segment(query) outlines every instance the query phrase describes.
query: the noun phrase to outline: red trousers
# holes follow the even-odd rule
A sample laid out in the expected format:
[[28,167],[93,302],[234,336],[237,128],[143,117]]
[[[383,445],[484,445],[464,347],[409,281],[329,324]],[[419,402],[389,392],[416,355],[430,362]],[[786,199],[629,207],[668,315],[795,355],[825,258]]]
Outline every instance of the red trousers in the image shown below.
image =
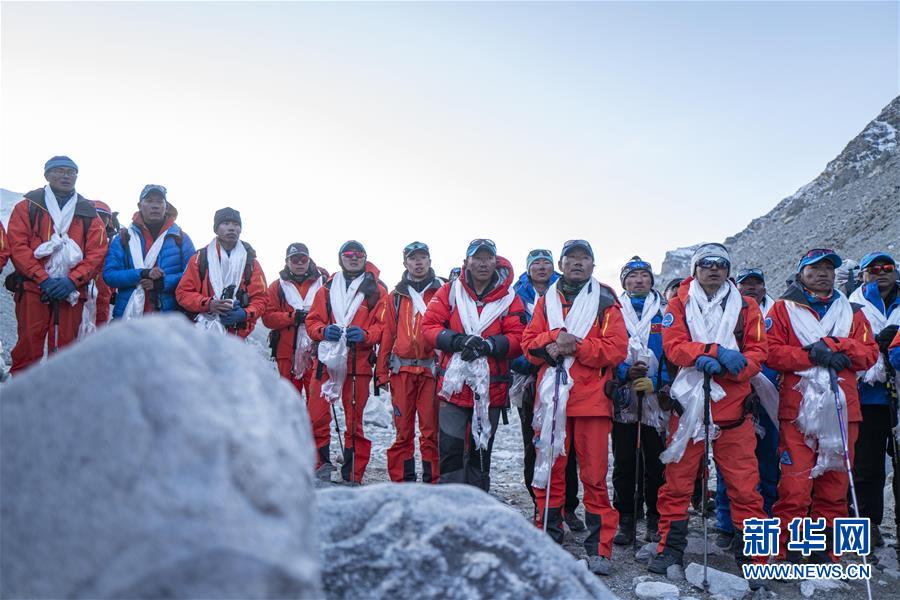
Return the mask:
[[281,358],[276,360],[279,374],[292,384],[304,398],[309,399],[310,385],[313,372],[311,368],[308,368],[301,379],[295,379],[291,372],[293,365],[293,359],[289,358]]
[[[788,524],[795,517],[826,518],[827,530],[832,530],[834,517],[848,517],[848,494],[849,480],[846,471],[828,471],[814,479],[810,479],[810,473],[816,462],[817,453],[806,445],[803,435],[792,421],[780,420],[779,450],[781,477],[778,486],[778,498],[773,507],[773,515],[781,519],[780,559],[786,557],[786,545],[789,539]],[[858,434],[859,422],[850,422],[848,431],[851,466],[853,462],[855,444]]]
[[[612,541],[618,526],[618,513],[611,504],[606,483],[608,466],[609,440],[613,422],[609,417],[592,416],[588,417],[567,417],[566,424],[567,447],[573,447],[576,454],[580,478],[584,488],[583,502],[588,526],[599,521],[600,527],[598,532],[591,531],[584,542],[587,554],[611,557]],[[562,455],[555,459],[551,472],[550,491],[550,509],[562,508],[566,499],[565,475],[568,458]],[[546,490],[534,487],[538,511],[537,525],[541,528],[546,499]],[[540,460],[540,449],[536,460]]]
[[[756,440],[752,419],[746,417],[741,425],[734,428],[721,430],[717,439],[711,441],[717,469],[727,483],[727,493],[730,500],[732,522],[736,530],[743,531],[743,520],[749,518],[766,518],[762,498],[757,489],[759,478],[758,464],[755,452]],[[686,521],[688,517],[688,510],[698,470],[704,461],[704,441],[697,442],[689,441],[680,461],[670,463],[666,466],[664,486],[660,489],[657,504],[660,514],[659,531],[661,539],[657,548],[660,553],[666,545],[673,522]],[[678,418],[673,415],[670,421],[670,436],[677,430]],[[672,540],[670,546],[683,551],[684,539]]]
[[[351,403],[352,393],[352,378],[349,371],[342,389],[342,401],[345,417],[343,431],[345,453],[354,447],[353,436],[355,431],[355,467],[353,475],[355,483],[361,482],[371,454],[371,442],[364,436],[363,425],[363,414],[368,398],[372,374],[370,370],[365,374],[356,375],[356,388],[355,427],[353,418],[354,410]],[[307,407],[312,425],[313,435],[317,449],[317,469],[323,462],[322,449],[329,449],[331,434],[331,404],[321,396],[322,384],[328,380],[327,369],[323,369],[322,380],[312,377]]]
[[401,372],[391,375],[390,380],[396,437],[394,443],[387,451],[387,465],[390,478],[396,482],[416,480],[414,449],[416,416],[418,415],[420,438],[420,445],[423,467],[423,482],[437,483],[439,472],[439,461],[437,445],[437,428],[438,422],[435,397],[434,378],[428,373]]
[[[46,344],[49,353],[55,351],[54,342],[60,349],[75,340],[81,323],[84,301],[80,300],[74,307],[64,300],[53,303],[44,304],[40,300],[40,294],[24,291],[15,306],[17,324],[18,340],[11,352],[12,363],[11,372],[16,373],[43,359]],[[59,321],[57,337],[54,336],[54,306],[58,306]]]

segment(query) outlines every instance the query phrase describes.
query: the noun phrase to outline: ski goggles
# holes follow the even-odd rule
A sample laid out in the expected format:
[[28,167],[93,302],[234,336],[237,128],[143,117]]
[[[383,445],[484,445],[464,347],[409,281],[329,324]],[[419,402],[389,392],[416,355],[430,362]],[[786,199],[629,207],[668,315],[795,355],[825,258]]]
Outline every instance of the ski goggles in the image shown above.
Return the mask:
[[423,251],[430,256],[430,252],[429,248],[427,244],[420,242],[416,241],[411,243],[404,247],[403,251],[403,255],[404,259],[408,257],[411,253],[418,251]]
[[896,266],[892,264],[876,264],[866,268],[865,271],[870,274],[877,275],[884,273],[891,273],[896,271]]
[[696,265],[701,268],[706,269],[718,268],[719,269],[728,269],[731,263],[726,258],[711,256],[709,257],[705,257],[697,261]]
[[816,248],[808,251],[801,259],[798,265],[798,272],[806,266],[814,264],[823,260],[827,260],[833,264],[835,268],[841,267],[842,259],[837,255],[833,249],[825,248]]
[[561,255],[564,257],[570,252],[578,248],[584,249],[593,260],[594,254],[590,243],[582,239],[572,239],[574,240],[569,240],[564,243]]
[[164,186],[156,184],[149,184],[145,185],[141,192],[140,196],[140,200],[144,200],[148,195],[152,193],[156,193],[162,196],[165,201],[167,197],[167,190]]
[[739,271],[736,278],[736,282],[739,283],[749,278],[754,277],[758,278],[765,283],[765,278],[762,269],[758,268],[747,268]]
[[471,241],[468,246],[467,251],[467,257],[470,257],[477,253],[480,249],[486,249],[496,256],[497,254],[496,244],[491,239],[479,238]]
[[363,251],[359,250],[346,250],[341,253],[341,256],[345,258],[365,258],[367,254]]
[[531,250],[527,256],[526,263],[528,269],[535,261],[540,260],[548,260],[552,265],[553,259],[552,252],[546,249],[535,249]]
[[289,260],[292,264],[299,265],[305,264],[309,262],[309,256],[301,254],[296,254],[289,257]]

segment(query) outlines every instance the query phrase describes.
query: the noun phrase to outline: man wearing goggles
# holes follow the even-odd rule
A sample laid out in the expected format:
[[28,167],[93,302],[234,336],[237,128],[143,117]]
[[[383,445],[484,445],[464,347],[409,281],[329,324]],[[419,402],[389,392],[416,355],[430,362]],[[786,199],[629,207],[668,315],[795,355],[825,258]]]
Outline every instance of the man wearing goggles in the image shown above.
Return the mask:
[[[307,333],[319,346],[308,406],[317,450],[317,475],[322,479],[329,479],[333,468],[330,457],[331,403],[340,400],[344,407],[345,423],[341,475],[344,482],[359,484],[362,480],[371,454],[371,441],[364,436],[363,417],[375,361],[373,348],[381,340],[382,324],[377,316],[377,306],[387,289],[379,278],[380,270],[368,261],[365,247],[354,239],[341,245],[338,254],[340,269],[318,290],[306,319]],[[328,356],[327,347],[334,358],[330,365],[323,357]]]
[[[765,518],[760,495],[756,488],[758,465],[754,451],[755,437],[752,420],[747,418],[745,402],[751,391],[750,378],[759,373],[767,348],[763,319],[755,300],[743,296],[728,278],[732,264],[727,250],[722,244],[706,243],[696,249],[691,261],[691,276],[684,280],[668,305],[663,321],[663,346],[666,358],[679,369],[672,384],[672,392],[683,410],[670,418],[670,442],[660,458],[666,465],[665,482],[659,493],[658,504],[660,515],[658,554],[650,561],[649,571],[664,574],[669,566],[682,563],[687,542],[688,510],[698,468],[706,462],[705,444],[712,446],[717,468],[727,482],[735,536],[732,548],[737,562],[744,562],[742,533],[744,518]],[[711,414],[708,430],[703,412],[708,401]],[[708,376],[710,383],[709,399],[703,383]],[[694,431],[702,432],[698,442]]]
[[270,329],[269,344],[280,374],[292,383],[308,401],[310,387],[314,346],[306,331],[306,320],[316,293],[329,275],[310,258],[308,247],[302,243],[296,242],[289,245],[286,251],[285,264],[277,280],[270,284],[267,294],[267,310],[262,319],[264,325]]
[[[511,373],[513,380],[510,395],[511,403],[516,406],[520,417],[524,451],[524,478],[526,487],[534,503],[536,520],[537,505],[532,485],[536,453],[534,442],[533,416],[535,393],[535,377],[539,369],[530,363],[523,355],[511,362]],[[552,252],[545,249],[534,249],[529,252],[526,259],[526,272],[521,275],[514,287],[517,294],[524,304],[528,320],[530,323],[536,302],[560,276],[554,269]],[[584,524],[575,512],[579,504],[578,495],[577,459],[574,452],[569,452],[566,473],[566,495],[564,519],[569,529],[576,532],[585,530]]]
[[[878,356],[878,348],[865,315],[841,293],[834,289],[835,271],[843,262],[832,249],[817,248],[806,252],[799,261],[794,283],[774,305],[768,316],[771,321],[768,331],[769,353],[767,365],[782,374],[779,407],[779,458],[781,473],[773,514],[786,524],[796,517],[813,516],[826,519],[829,533],[835,517],[845,517],[849,514],[847,501],[849,481],[844,464],[844,441],[850,450],[854,448],[862,418],[856,373],[873,367]],[[799,557],[787,552],[788,530],[783,528],[779,558],[799,562]],[[813,552],[812,560],[823,563],[833,560],[829,534],[829,552]],[[840,404],[847,426],[838,425],[836,403]],[[814,390],[829,389],[826,406]],[[835,384],[841,388],[837,398],[833,392]]]
[[[616,381],[619,392],[616,396],[621,400],[617,406],[612,430],[613,452],[615,459],[613,473],[614,505],[620,516],[618,531],[613,541],[619,546],[633,543],[636,532],[636,521],[645,503],[647,520],[645,540],[658,542],[659,513],[657,507],[658,490],[662,484],[664,468],[658,457],[665,446],[665,433],[668,423],[668,412],[661,409],[657,393],[667,394],[671,382],[664,364],[662,348],[662,325],[664,301],[653,288],[654,278],[651,265],[634,255],[620,270],[620,283],[625,291],[619,297],[629,339],[629,351],[626,360],[618,365]],[[637,427],[641,428],[639,445]]]
[[900,288],[895,260],[886,252],[873,252],[863,257],[860,263],[865,283],[851,294],[850,301],[861,306],[879,346],[880,355],[875,365],[863,374],[859,382],[859,393],[862,416],[857,442],[855,446],[854,473],[860,516],[871,519],[871,532],[873,545],[880,546],[884,544],[880,530],[884,510],[885,462],[886,451],[891,447],[890,437],[896,422],[889,396],[888,381],[893,379],[888,359],[889,347],[897,333],[900,322]]
[[[434,296],[428,306],[422,326],[426,342],[443,352],[437,369],[438,377],[437,388],[441,399],[439,409],[439,454],[441,483],[466,483],[489,491],[491,450],[501,411],[506,404],[509,384],[509,360],[521,354],[521,337],[525,323],[525,312],[521,301],[512,290],[513,270],[509,261],[498,255],[495,243],[487,239],[475,239],[469,244],[459,278],[452,283],[443,286]],[[473,389],[483,390],[478,395]]]
[[[170,312],[178,309],[175,293],[190,259],[195,253],[194,245],[190,237],[175,223],[179,212],[167,201],[167,189],[161,185],[147,184],[141,191],[131,225],[120,231],[112,240],[103,266],[103,277],[108,285],[117,290],[113,319],[123,318],[131,301],[128,318],[150,312]],[[143,291],[143,301],[141,307],[134,307],[131,297],[139,286]]]
[[387,451],[388,474],[393,482],[417,481],[415,454],[415,430],[417,416],[420,435],[420,448],[422,460],[422,482],[437,483],[439,474],[439,460],[437,442],[437,411],[434,372],[435,356],[434,347],[428,343],[422,331],[422,324],[428,303],[445,282],[432,271],[429,246],[417,241],[409,244],[403,249],[403,264],[405,268],[401,280],[390,294],[384,296],[377,311],[383,326],[376,372],[376,385],[390,386],[396,435],[394,443]]

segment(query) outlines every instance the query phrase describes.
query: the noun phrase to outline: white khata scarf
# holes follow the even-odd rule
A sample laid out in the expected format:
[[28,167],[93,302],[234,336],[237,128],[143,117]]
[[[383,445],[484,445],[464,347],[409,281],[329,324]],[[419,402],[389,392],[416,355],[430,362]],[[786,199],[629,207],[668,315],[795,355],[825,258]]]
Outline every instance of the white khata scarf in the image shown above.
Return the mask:
[[[563,358],[562,363],[555,368],[549,367],[545,369],[537,390],[533,425],[540,433],[535,443],[537,455],[534,473],[533,486],[542,489],[547,487],[553,462],[557,457],[565,455],[566,419],[566,404],[574,383],[569,371],[576,358],[570,355]],[[580,290],[569,311],[564,318],[558,285],[559,279],[551,285],[544,297],[548,330],[564,329],[579,339],[585,339],[598,317],[600,297],[600,283],[592,277]],[[560,378],[555,412],[554,405],[558,377]],[[555,430],[553,424],[555,418]]]
[[365,279],[365,271],[350,282],[348,287],[342,271],[338,271],[333,277],[328,291],[334,320],[334,324],[342,328],[341,338],[336,341],[323,340],[318,347],[318,358],[326,366],[329,376],[328,380],[322,385],[322,395],[332,404],[341,398],[343,386],[347,374],[349,353],[346,341],[346,329],[352,321],[364,299],[364,295],[358,291]]
[[[305,324],[300,324],[297,329],[296,334],[297,338],[292,363],[292,376],[297,380],[301,379],[311,364],[313,343],[307,332]],[[322,277],[318,275],[316,280],[311,284],[305,296],[301,296],[300,292],[294,284],[283,279],[279,281],[286,302],[296,311],[302,311],[309,312],[315,295],[322,285]]]
[[427,307],[422,294],[409,285],[407,287],[413,308],[412,320],[414,325],[417,318],[424,316]]
[[[140,228],[133,223],[130,228],[129,243],[129,251],[134,269],[152,269],[155,265],[168,233],[168,228],[160,233],[149,249],[145,257],[143,253],[143,239]],[[133,291],[123,312],[122,319],[127,320],[143,316],[145,303],[146,291],[138,284]]]
[[[685,310],[685,315],[692,341],[706,343],[715,343],[732,350],[738,350],[734,332],[742,306],[741,294],[730,280],[722,286],[710,300],[695,278],[690,284]],[[704,439],[703,413],[704,403],[704,374],[694,367],[681,367],[671,387],[671,395],[680,401],[684,409],[677,428],[668,447],[659,457],[663,463],[676,462],[680,460],[689,441],[699,442]],[[713,378],[711,384],[711,401],[717,402],[726,396],[725,391]],[[719,433],[710,413],[711,439],[715,439]]]
[[[844,470],[843,449],[841,426],[835,404],[835,395],[832,388],[830,369],[814,366],[796,373],[801,379],[795,387],[802,395],[798,416],[796,420],[799,430],[804,434],[806,445],[817,452],[817,461],[809,477],[814,478],[830,470]],[[848,300],[841,292],[834,290],[837,296],[822,319],[818,319],[814,311],[785,300],[792,328],[801,345],[805,347],[828,336],[847,337],[852,326],[853,312]],[[846,396],[838,384],[838,401],[841,407],[840,414],[845,432],[848,420]]]
[[[239,241],[229,254],[222,250],[220,255],[217,241],[215,237],[206,248],[208,267],[208,275],[214,298],[221,298],[223,290],[232,285],[237,289],[240,283],[246,265],[247,255],[244,245]],[[199,314],[196,319],[196,325],[205,331],[224,335],[226,331],[219,319],[208,314]]]
[[[472,390],[474,398],[473,407],[472,434],[477,449],[487,449],[492,431],[489,415],[490,393],[490,368],[486,357],[481,357],[469,362],[463,361],[459,353],[454,353],[444,375],[440,393],[441,398],[449,399],[466,385]],[[498,318],[506,312],[516,296],[512,287],[508,288],[506,295],[499,299],[484,305],[480,314],[475,302],[465,290],[463,285],[457,278],[451,285],[450,293],[454,301],[466,334],[480,336]]]
[[[626,362],[631,365],[641,361],[648,366],[647,376],[655,381],[660,367],[659,361],[654,352],[648,348],[651,331],[652,321],[659,312],[661,304],[659,292],[653,291],[646,299],[641,316],[637,315],[629,295],[624,292],[620,295],[623,316],[629,336]],[[659,408],[657,393],[645,395],[642,412],[642,423],[663,432],[668,422],[667,414]],[[628,408],[620,412],[619,419],[624,423],[635,423],[637,419],[637,409],[636,394],[628,386],[627,393],[632,397]]]
[[[33,252],[34,257],[40,259],[50,256],[45,265],[45,269],[51,278],[58,278],[67,277],[70,270],[84,258],[82,250],[75,241],[69,238],[68,232],[73,220],[78,198],[77,192],[73,191],[73,196],[61,209],[55,195],[48,184],[44,189],[44,201],[52,221],[53,229],[49,240],[39,245]],[[73,307],[78,301],[80,294],[76,289],[66,299]]]
[[89,335],[96,332],[97,306],[98,290],[95,281],[91,279],[86,288],[86,301],[83,307],[82,314],[82,320],[78,330],[77,339],[82,340]]
[[[862,311],[866,317],[872,329],[873,336],[877,336],[884,328],[893,325],[900,325],[900,309],[895,309],[889,316],[885,316],[880,309],[868,300],[863,293],[864,286],[859,286],[851,295],[849,300],[862,306]],[[858,373],[864,383],[871,385],[887,382],[887,372],[883,355],[879,352],[877,361],[874,366],[867,370]]]

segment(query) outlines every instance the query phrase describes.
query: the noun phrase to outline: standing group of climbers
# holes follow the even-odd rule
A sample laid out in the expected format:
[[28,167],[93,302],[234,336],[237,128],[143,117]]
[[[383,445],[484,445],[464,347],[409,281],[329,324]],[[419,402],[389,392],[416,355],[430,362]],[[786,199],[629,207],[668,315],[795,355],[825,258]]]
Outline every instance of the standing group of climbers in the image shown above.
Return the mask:
[[[396,437],[386,456],[392,481],[418,481],[414,447],[418,425],[422,482],[465,483],[489,490],[492,449],[501,418],[513,404],[521,419],[526,486],[534,502],[534,522],[561,544],[565,528],[587,532],[583,541],[590,570],[603,576],[612,572],[612,547],[634,543],[639,519],[646,518],[645,539],[659,543],[648,569],[659,574],[682,561],[687,544],[689,506],[705,505],[708,445],[715,461],[718,542],[743,563],[743,520],[777,515],[783,524],[800,515],[832,519],[850,514],[844,453],[849,450],[862,516],[872,518],[876,545],[883,513],[884,462],[896,424],[895,369],[900,368],[900,303],[896,261],[883,251],[861,259],[862,285],[848,296],[835,289],[835,273],[843,260],[831,249],[811,249],[800,258],[794,280],[778,301],[769,296],[761,268],[736,269],[722,244],[701,244],[692,256],[690,276],[656,291],[651,265],[636,255],[620,269],[621,295],[594,278],[595,258],[591,243],[577,239],[565,243],[555,264],[552,251],[538,248],[528,253],[520,279],[490,239],[473,239],[448,282],[434,274],[428,245],[416,240],[402,249],[404,276],[390,291],[360,241],[348,240],[338,249],[339,270],[331,275],[316,264],[304,243],[290,243],[278,279],[268,286],[253,248],[241,238],[241,214],[228,206],[215,212],[212,241],[198,250],[176,223],[178,213],[161,184],[144,186],[130,225],[121,229],[107,204],[86,199],[74,190],[79,168],[69,157],[56,156],[45,164],[46,187],[29,192],[11,213],[8,234],[0,228],[0,267],[10,256],[16,270],[5,282],[15,296],[19,338],[12,354],[14,374],[108,321],[108,314],[125,321],[152,312],[180,311],[207,332],[248,337],[259,318],[270,331],[270,346],[279,371],[305,399],[317,450],[317,476],[332,478],[331,427],[338,429],[342,481],[362,483],[372,450],[362,419],[371,388],[391,390]],[[610,442],[613,456],[613,497],[607,490]],[[780,559],[796,562],[782,539]],[[581,484],[584,521],[576,515]],[[334,406],[342,403],[343,432]]]

